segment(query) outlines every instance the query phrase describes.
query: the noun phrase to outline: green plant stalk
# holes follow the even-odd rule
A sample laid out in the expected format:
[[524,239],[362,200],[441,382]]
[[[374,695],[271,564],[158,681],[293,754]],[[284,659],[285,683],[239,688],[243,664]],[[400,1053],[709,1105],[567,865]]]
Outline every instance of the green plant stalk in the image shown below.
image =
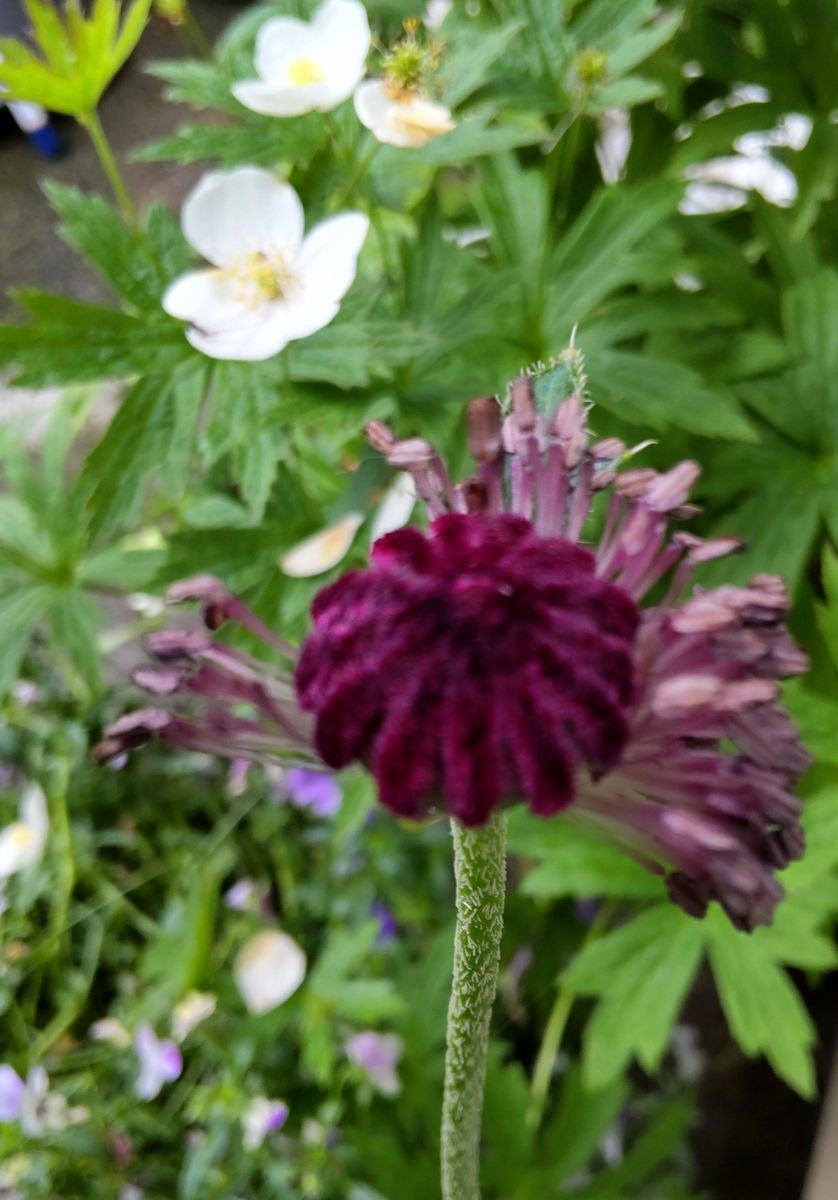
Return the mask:
[[[544,1033],[533,1071],[531,1086],[531,1102],[527,1116],[530,1127],[536,1131],[541,1123],[561,1043],[576,996],[571,990],[560,984]],[[613,906],[606,903],[600,909],[581,943],[580,951],[599,939],[608,927],[613,913]]]
[[94,109],[88,113],[77,116],[78,121],[88,131],[99,159],[125,219],[133,228],[139,228],[139,216],[125,184],[96,110]]
[[486,825],[471,829],[452,819],[457,912],[452,989],[448,1015],[441,1141],[441,1179],[443,1200],[480,1200],[479,1145],[491,1014],[497,988],[506,882],[506,816],[496,813]]

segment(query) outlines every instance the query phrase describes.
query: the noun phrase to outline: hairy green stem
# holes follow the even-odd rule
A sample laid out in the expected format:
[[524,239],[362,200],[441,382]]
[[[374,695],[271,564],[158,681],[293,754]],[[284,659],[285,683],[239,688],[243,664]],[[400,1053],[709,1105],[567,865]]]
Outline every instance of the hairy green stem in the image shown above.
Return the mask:
[[452,990],[449,1003],[441,1141],[441,1175],[443,1200],[480,1200],[479,1144],[491,1014],[497,988],[506,881],[506,815],[497,813],[484,827],[466,828],[452,819],[457,913]]
[[139,228],[139,217],[121,174],[109,142],[99,119],[98,113],[95,109],[90,112],[79,116],[78,121],[89,133],[95,149],[125,219],[133,228]]

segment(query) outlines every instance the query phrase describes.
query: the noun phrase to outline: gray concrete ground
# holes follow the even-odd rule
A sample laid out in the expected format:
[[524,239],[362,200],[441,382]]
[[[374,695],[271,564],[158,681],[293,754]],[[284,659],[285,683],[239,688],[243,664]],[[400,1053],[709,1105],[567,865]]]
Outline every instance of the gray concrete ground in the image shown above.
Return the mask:
[[[54,232],[54,218],[40,187],[43,180],[52,178],[112,197],[86,133],[70,119],[59,118],[58,125],[68,144],[67,156],[55,163],[42,159],[19,132],[6,111],[0,109],[0,319],[15,320],[15,309],[6,292],[12,286],[39,286],[84,300],[97,300],[106,295],[104,286]],[[158,59],[182,57],[192,54],[182,34],[154,17],[133,57],[113,83],[102,104],[101,118],[125,173],[130,190],[140,205],[156,198],[176,208],[205,165],[186,167],[175,164],[133,164],[125,162],[131,149],[174,130],[180,123],[196,116],[188,109],[162,100],[163,83],[144,72],[144,63]],[[203,30],[213,39],[245,5],[241,0],[193,0],[192,9]]]

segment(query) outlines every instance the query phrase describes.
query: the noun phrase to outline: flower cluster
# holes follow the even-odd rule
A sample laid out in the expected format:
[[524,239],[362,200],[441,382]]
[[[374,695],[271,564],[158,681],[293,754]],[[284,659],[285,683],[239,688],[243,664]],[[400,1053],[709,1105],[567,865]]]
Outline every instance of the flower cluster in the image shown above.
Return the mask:
[[[668,527],[696,511],[687,498],[700,470],[687,461],[662,474],[650,469],[623,469],[627,449],[616,438],[590,443],[584,403],[572,395],[553,408],[536,406],[531,380],[523,375],[512,386],[506,412],[493,397],[471,403],[468,440],[478,470],[455,486],[433,446],[418,437],[401,442],[380,422],[368,428],[369,440],[393,466],[409,472],[432,520],[427,532],[405,527],[376,542],[368,569],[347,573],[320,593],[313,605],[313,630],[297,656],[216,580],[201,578],[175,588],[172,599],[201,599],[209,631],[230,617],[258,635],[286,660],[272,670],[202,633],[158,633],[150,641],[159,666],[137,672],[136,681],[157,694],[191,693],[205,708],[198,720],[155,707],[123,718],[109,729],[99,757],[108,758],[157,734],[182,746],[262,761],[278,758],[307,768],[360,761],[374,774],[383,804],[412,818],[444,807],[466,824],[482,824],[498,805],[522,799],[544,817],[562,810],[601,829],[665,880],[673,900],[697,916],[715,899],[743,930],[768,922],[783,892],[773,873],[801,854],[803,839],[792,789],[808,760],[779,697],[779,679],[804,672],[807,661],[783,627],[789,600],[781,579],[758,574],[747,587],[724,586],[684,595],[697,564],[735,552],[735,538],[703,539]],[[596,495],[604,492],[602,529],[596,546],[583,546]]]
[[426,48],[418,40],[416,23],[410,22],[405,35],[386,56],[383,77],[363,81],[371,39],[367,15],[361,0],[325,0],[308,23],[291,17],[274,17],[261,26],[257,39],[254,62],[258,78],[235,83],[233,93],[242,105],[256,112],[287,118],[314,111],[329,112],[354,94],[355,109],[359,119],[379,141],[403,148],[416,148],[454,128],[450,110],[430,99],[425,81],[435,67],[439,52],[437,43]]

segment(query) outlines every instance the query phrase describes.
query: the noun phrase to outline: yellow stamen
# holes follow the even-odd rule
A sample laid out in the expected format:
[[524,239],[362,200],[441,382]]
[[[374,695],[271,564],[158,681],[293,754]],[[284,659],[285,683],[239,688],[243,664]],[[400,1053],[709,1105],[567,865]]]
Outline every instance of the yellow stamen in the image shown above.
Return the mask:
[[278,249],[268,253],[258,252],[248,252],[240,255],[222,273],[232,281],[237,299],[249,307],[255,308],[281,297],[287,297],[294,288],[297,282],[285,255]]
[[293,86],[302,86],[324,82],[327,77],[321,66],[312,59],[307,57],[302,57],[291,64],[288,69],[288,78]]

